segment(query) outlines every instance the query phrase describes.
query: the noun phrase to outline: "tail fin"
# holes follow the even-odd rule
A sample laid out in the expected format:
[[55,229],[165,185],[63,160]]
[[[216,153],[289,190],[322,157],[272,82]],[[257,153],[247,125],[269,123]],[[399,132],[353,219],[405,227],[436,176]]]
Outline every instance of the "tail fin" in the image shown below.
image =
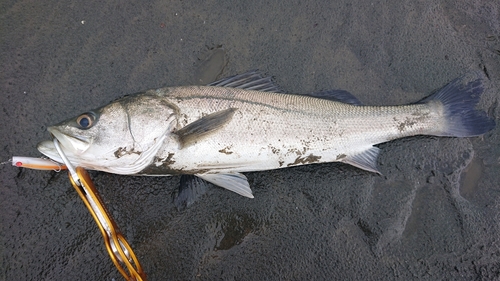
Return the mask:
[[447,123],[446,128],[438,135],[442,136],[465,137],[477,136],[486,133],[495,127],[495,121],[491,119],[482,111],[475,110],[475,106],[479,101],[484,89],[482,79],[478,72],[473,79],[466,79],[466,76],[455,79],[436,93],[420,101],[419,103],[425,103],[434,101],[438,101],[444,106],[444,113]]

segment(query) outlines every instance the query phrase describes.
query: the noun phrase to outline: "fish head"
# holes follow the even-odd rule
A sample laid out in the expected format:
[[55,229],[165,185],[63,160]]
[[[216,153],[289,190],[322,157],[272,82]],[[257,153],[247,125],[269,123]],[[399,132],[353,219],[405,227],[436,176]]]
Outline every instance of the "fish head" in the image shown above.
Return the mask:
[[[62,150],[73,166],[80,166],[88,169],[97,170],[120,174],[134,174],[139,172],[152,162],[163,142],[170,136],[177,124],[177,110],[175,106],[158,98],[157,96],[142,93],[122,98],[105,106],[86,112],[75,117],[49,127],[47,129],[59,142]],[[41,153],[58,162],[63,162],[61,157],[55,147],[53,141],[43,141],[38,144],[37,148]]]

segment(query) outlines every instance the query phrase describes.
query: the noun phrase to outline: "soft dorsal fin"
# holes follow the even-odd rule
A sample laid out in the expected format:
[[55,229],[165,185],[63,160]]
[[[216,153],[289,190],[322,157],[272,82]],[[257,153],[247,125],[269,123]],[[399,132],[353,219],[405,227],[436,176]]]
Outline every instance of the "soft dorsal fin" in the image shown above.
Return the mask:
[[279,86],[273,82],[271,77],[264,77],[260,71],[256,70],[254,70],[241,74],[236,75],[219,80],[211,83],[206,86],[228,87],[244,89],[249,90],[253,90],[267,92],[284,93]]
[[312,93],[304,94],[303,95],[324,99],[340,102],[349,104],[354,105],[363,105],[355,96],[348,92],[343,90],[325,90],[327,91],[316,92]]
[[187,125],[175,133],[179,136],[179,140],[182,146],[185,146],[195,142],[200,139],[221,128],[231,120],[233,116],[237,109],[235,108],[230,108],[228,109],[212,113],[201,118]]

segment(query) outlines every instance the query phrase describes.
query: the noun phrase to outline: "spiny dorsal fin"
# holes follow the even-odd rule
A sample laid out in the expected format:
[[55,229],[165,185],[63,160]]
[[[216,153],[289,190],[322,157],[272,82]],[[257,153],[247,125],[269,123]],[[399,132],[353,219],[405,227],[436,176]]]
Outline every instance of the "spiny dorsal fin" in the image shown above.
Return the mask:
[[283,93],[280,87],[273,82],[271,77],[265,77],[257,70],[253,70],[242,74],[236,75],[219,80],[211,83],[206,86],[228,87],[244,89],[249,90],[253,90],[267,92]]
[[[253,70],[248,72],[221,79],[221,80],[216,81],[209,84],[206,86],[228,87],[267,92],[284,93],[284,91],[278,85],[273,82],[271,77],[267,76],[268,77],[263,76],[261,72],[257,70]],[[305,94],[303,95],[340,102],[355,105],[363,105],[357,98],[347,91],[341,90],[328,90],[324,91]]]
[[233,116],[237,109],[235,108],[230,108],[228,109],[209,114],[187,125],[175,133],[178,135],[180,143],[183,147],[195,142],[221,128],[231,120]]

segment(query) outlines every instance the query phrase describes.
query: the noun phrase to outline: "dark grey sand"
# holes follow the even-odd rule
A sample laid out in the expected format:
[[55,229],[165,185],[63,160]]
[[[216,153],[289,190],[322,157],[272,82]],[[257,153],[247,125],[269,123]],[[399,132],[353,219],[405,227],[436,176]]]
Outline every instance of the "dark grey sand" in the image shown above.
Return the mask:
[[[198,83],[258,68],[270,75],[288,92],[304,93],[328,89],[347,89],[366,104],[402,104],[416,101],[470,70],[485,70],[491,79],[479,105],[499,122],[500,58],[500,7],[497,1],[462,0],[434,1],[325,1],[318,3],[303,1],[205,1],[152,1],[143,4],[136,1],[29,1],[0,2],[0,112],[1,162],[13,156],[41,156],[36,149],[37,142],[49,138],[46,127],[127,94],[150,88]],[[252,200],[219,188],[213,188],[188,210],[178,212],[170,198],[178,185],[179,178],[120,176],[97,172],[91,174],[106,203],[140,260],[150,280],[500,280],[500,131],[498,127],[482,137],[466,139],[427,137],[414,137],[382,144],[379,164],[382,176],[339,164],[325,164],[247,174],[255,196]],[[100,232],[64,173],[20,169],[4,163],[0,168],[0,280],[122,280],[105,250]]]

